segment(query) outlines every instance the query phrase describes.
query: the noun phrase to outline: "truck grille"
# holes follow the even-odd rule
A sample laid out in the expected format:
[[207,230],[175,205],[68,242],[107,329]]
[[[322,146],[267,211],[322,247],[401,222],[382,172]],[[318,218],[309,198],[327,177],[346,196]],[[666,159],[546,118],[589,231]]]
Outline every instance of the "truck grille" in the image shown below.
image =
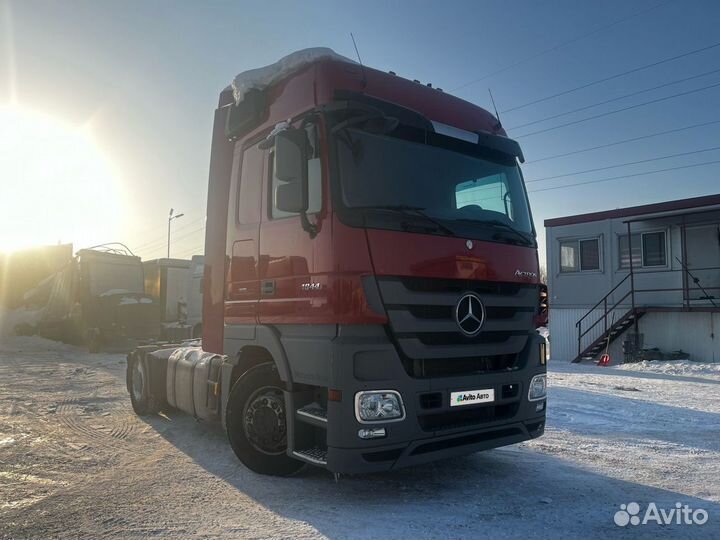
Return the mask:
[[[389,318],[389,331],[397,345],[409,375],[417,377],[437,377],[516,369],[518,355],[524,349],[533,326],[533,318],[538,306],[538,285],[459,280],[395,277],[378,278],[379,290]],[[486,318],[482,329],[477,336],[467,337],[459,329],[454,318],[454,311],[460,297],[467,292],[476,292],[485,306]]]

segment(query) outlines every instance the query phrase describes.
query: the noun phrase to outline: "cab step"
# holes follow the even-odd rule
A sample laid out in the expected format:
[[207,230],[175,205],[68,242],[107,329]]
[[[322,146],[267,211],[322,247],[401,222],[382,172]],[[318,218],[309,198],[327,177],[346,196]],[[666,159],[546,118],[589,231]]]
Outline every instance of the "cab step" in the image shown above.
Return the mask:
[[327,413],[326,409],[317,403],[313,402],[302,407],[296,410],[296,418],[301,421],[327,429]]
[[325,466],[327,465],[327,450],[317,447],[301,450],[293,450],[292,455],[298,459],[314,465]]

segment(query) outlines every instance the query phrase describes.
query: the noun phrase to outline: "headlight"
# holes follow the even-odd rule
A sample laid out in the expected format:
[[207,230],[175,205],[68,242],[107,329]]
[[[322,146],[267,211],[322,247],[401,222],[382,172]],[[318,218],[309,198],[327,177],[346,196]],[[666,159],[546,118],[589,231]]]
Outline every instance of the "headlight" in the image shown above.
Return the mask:
[[358,392],[355,397],[355,412],[357,420],[361,423],[396,421],[405,419],[405,413],[401,397],[397,391],[391,390],[383,390],[381,391],[368,391]]
[[535,401],[546,398],[547,381],[546,383],[546,374],[534,376],[531,381],[529,386],[528,399],[531,401]]

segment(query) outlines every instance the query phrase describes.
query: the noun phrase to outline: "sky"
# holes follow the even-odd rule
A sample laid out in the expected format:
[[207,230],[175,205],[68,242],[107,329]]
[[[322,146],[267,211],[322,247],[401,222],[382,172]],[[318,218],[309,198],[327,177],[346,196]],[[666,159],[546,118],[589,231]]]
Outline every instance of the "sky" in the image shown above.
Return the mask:
[[[62,192],[62,186],[16,186],[7,173],[0,183],[0,248],[15,247],[24,223],[34,222],[38,237],[22,238],[22,243],[74,241],[76,246],[120,240],[145,259],[165,255],[168,210],[185,215],[174,222],[172,255],[183,257],[202,252],[212,118],[219,91],[239,72],[271,63],[294,50],[322,45],[353,58],[352,31],[365,65],[432,84],[491,110],[489,87],[508,133],[522,144],[527,161],[523,168],[544,260],[544,220],[552,217],[717,193],[720,163],[685,167],[720,160],[720,129],[720,45],[576,91],[569,90],[634,69],[720,43],[720,4],[712,0],[661,0],[609,1],[546,0],[416,1],[194,2],[175,0],[75,1],[0,0],[0,105],[21,110],[31,141],[31,158],[41,163],[46,155],[63,158],[72,144],[94,159],[79,171],[52,172],[84,179],[73,195]],[[6,112],[0,119],[0,162],[14,151],[15,132],[7,129],[15,117]],[[703,123],[698,127],[553,159],[543,158]],[[589,172],[580,172],[700,150],[704,152]],[[546,189],[619,176],[624,178],[557,189]],[[580,108],[584,110],[525,126],[520,126]],[[633,108],[588,120],[583,119],[629,107]],[[59,222],[72,222],[72,228],[59,227]],[[675,170],[649,174],[641,173],[670,168]]]

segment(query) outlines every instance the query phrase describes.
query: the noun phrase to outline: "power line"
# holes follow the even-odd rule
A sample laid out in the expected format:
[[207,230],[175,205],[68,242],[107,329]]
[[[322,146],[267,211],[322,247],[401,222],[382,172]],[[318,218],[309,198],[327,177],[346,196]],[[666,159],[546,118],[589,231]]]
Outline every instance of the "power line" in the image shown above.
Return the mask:
[[551,127],[521,135],[515,136],[516,139],[532,136],[554,130],[585,122],[607,116],[653,104],[688,95],[720,86],[720,82],[714,84],[691,90],[663,97],[618,109],[601,113],[596,115]]
[[720,68],[696,75],[680,79],[645,89],[633,92],[617,97],[581,107],[546,117],[523,124],[511,127],[506,129],[517,129],[540,123],[549,120],[557,118],[585,110],[617,101],[630,97],[659,89],[720,72]]
[[669,3],[669,1],[662,2],[645,10],[639,11],[626,17],[616,20],[608,24],[586,33],[575,37],[527,57],[517,61],[483,76],[463,84],[450,90],[452,92],[463,89],[467,87],[504,72],[548,53],[553,52],[563,47],[581,40],[603,31],[631,19],[647,13]]
[[197,253],[201,250],[205,251],[204,250],[204,244],[197,246],[189,250],[182,250],[180,256],[181,257],[187,257],[192,255],[201,254],[203,253]]
[[665,172],[716,164],[720,164],[720,160],[713,161],[705,162],[683,166],[661,169],[639,173],[591,180],[582,182],[533,190],[529,190],[530,193],[569,188],[598,183],[611,181],[621,179],[625,179]]
[[[140,245],[135,248],[137,250],[144,250],[142,249],[152,248],[156,246],[160,246],[164,245],[167,241],[167,234],[161,237],[156,237],[156,239],[150,241]],[[183,227],[179,227],[177,230],[173,231],[174,233],[184,229],[191,225],[195,223],[200,220],[196,220],[192,223],[187,224]]]
[[679,157],[720,150],[720,146],[680,153],[673,154],[651,158],[614,165],[578,171],[535,179],[526,181],[526,183],[530,183],[543,181],[576,175],[606,170],[644,163],[652,162]]
[[191,249],[186,248],[176,247],[180,257],[185,257],[196,254],[200,252],[204,251],[204,242],[198,245],[197,245]]
[[[167,240],[167,236],[165,235],[161,237],[158,237],[154,240],[149,241],[136,247],[136,250],[141,250],[148,247],[152,246],[156,244],[164,244]],[[175,229],[174,232],[178,232],[184,230],[200,221],[205,219],[205,215],[201,217],[193,220]],[[159,228],[154,229],[159,231]],[[205,226],[203,224],[203,229]]]
[[502,114],[517,110],[522,108],[549,100],[553,98],[565,95],[605,82],[647,69],[666,63],[706,51],[720,46],[719,42],[701,48],[645,65],[607,77],[590,82],[555,94],[538,99],[501,111]]
[[186,238],[204,230],[206,227],[204,224],[203,226],[188,233],[184,235],[177,237],[172,238],[172,240],[177,241]]
[[[157,227],[159,226],[155,226],[147,229],[144,229],[140,234],[139,232],[139,236],[144,236],[148,233],[154,232],[162,229],[166,226]],[[189,223],[193,223],[200,220],[205,218],[204,214],[202,217],[192,220],[191,219]],[[189,212],[191,213],[186,214],[186,217],[191,214],[194,212]]]
[[586,148],[544,157],[530,161],[525,162],[525,166],[541,162],[587,152],[637,141],[664,135],[683,131],[720,123],[720,119],[673,129],[654,133],[622,140]]
[[[165,249],[167,240],[167,236],[163,241],[163,243],[153,246],[147,246],[143,248],[136,248],[135,251],[149,253],[153,253],[161,249]],[[184,235],[177,237],[173,237],[171,241],[176,242],[182,240],[196,234],[201,231],[205,230],[205,224],[201,228],[193,230]]]

